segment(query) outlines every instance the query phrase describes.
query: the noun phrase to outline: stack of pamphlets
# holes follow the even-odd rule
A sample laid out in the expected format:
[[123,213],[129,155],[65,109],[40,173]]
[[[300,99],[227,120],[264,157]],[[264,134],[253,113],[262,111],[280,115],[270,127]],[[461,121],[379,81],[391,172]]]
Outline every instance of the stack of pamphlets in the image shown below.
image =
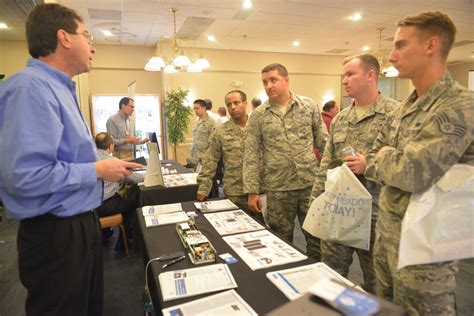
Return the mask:
[[146,227],[150,227],[181,222],[187,221],[189,216],[184,212],[180,203],[172,203],[174,204],[155,205],[142,207],[142,213],[144,217],[145,221]]
[[202,202],[198,202],[194,203],[195,207],[199,210],[204,213],[208,212],[223,211],[238,209],[238,208],[233,202],[228,199],[224,199],[222,200],[208,201]]

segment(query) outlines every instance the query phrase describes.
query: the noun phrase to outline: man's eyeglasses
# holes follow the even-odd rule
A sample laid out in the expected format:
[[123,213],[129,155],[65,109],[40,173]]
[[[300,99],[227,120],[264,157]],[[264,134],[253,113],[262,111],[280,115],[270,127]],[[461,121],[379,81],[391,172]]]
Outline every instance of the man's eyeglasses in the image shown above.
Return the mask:
[[80,35],[84,36],[86,39],[89,45],[92,45],[94,39],[93,35],[89,33],[86,31],[84,32],[78,33],[74,33],[72,34]]

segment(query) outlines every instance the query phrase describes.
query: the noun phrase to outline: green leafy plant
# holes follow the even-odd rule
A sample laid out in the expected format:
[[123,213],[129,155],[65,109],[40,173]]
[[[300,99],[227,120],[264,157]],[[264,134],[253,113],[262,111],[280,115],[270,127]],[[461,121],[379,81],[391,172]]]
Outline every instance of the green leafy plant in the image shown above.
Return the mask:
[[167,121],[167,125],[168,137],[169,141],[173,144],[174,148],[174,156],[177,160],[177,145],[185,142],[186,137],[185,137],[188,130],[188,125],[190,120],[190,116],[192,113],[192,108],[185,106],[185,100],[190,90],[182,90],[180,87],[176,90],[171,90],[167,92],[166,97],[165,110],[165,114]]

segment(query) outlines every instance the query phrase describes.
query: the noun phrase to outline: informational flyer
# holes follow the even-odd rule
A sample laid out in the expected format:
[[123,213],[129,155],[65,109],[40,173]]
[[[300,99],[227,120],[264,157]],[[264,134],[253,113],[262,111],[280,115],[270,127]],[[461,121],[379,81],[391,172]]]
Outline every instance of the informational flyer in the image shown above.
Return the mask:
[[228,210],[239,209],[238,208],[233,202],[228,199],[224,199],[220,200],[211,201],[199,202],[195,202],[195,207],[199,210],[204,213],[209,212],[224,211]]
[[171,213],[176,212],[183,211],[181,203],[174,203],[170,204],[156,205],[147,206],[143,206],[142,209],[143,216],[149,216],[153,215]]
[[187,173],[185,174],[177,174],[163,175],[164,185],[166,187],[172,187],[190,185],[197,184],[197,173]]
[[237,288],[237,285],[232,274],[227,265],[221,263],[201,267],[165,272],[158,275],[163,301],[166,301],[207,293],[233,288]]
[[246,232],[265,229],[265,227],[260,224],[247,214],[243,210],[237,210],[221,212],[204,214],[205,217],[221,236],[226,235]]
[[252,270],[257,270],[289,263],[301,261],[307,259],[307,256],[306,256],[273,234],[266,230],[222,237],[230,246]]
[[309,291],[310,287],[319,281],[329,279],[335,279],[349,287],[354,287],[355,285],[350,281],[342,276],[325,264],[319,261],[318,263],[297,267],[289,269],[276,271],[267,273],[266,275],[269,280],[291,300],[294,300],[300,297]]
[[187,221],[189,218],[185,212],[181,211],[182,212],[178,212],[162,214],[153,215],[144,217],[146,225],[146,227],[150,227],[163,225],[168,224],[183,222]]
[[188,315],[196,315],[219,316],[225,315],[232,316],[249,316],[258,315],[238,294],[235,290],[230,290],[199,299],[183,304],[178,305],[168,308],[162,310],[162,314],[165,316]]

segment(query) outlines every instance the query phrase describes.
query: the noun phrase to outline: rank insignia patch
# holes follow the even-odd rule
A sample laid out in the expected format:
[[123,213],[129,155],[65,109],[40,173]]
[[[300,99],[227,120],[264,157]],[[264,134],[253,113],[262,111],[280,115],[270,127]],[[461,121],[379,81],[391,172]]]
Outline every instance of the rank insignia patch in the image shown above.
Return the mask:
[[466,131],[466,128],[464,127],[450,122],[448,117],[446,114],[442,113],[442,114],[438,116],[435,120],[437,124],[440,131],[445,134],[450,135],[454,135],[460,137],[464,135]]

